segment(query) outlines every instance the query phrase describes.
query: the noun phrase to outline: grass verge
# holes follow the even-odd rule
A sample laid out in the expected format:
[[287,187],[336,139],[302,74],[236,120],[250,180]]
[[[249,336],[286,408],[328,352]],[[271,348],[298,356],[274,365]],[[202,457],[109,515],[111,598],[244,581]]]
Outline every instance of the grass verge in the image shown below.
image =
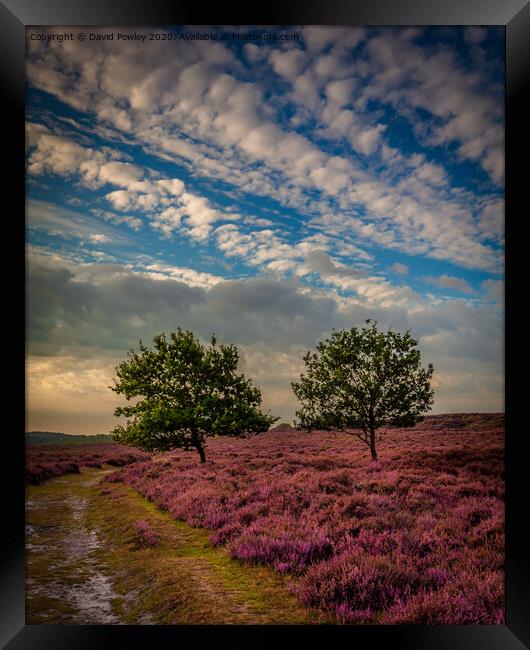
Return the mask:
[[[27,489],[27,497],[31,506],[26,514],[29,531],[27,538],[27,623],[50,623],[85,622],[90,613],[82,612],[84,602],[70,596],[83,591],[94,579],[94,572],[108,580],[112,588],[106,588],[108,603],[100,603],[99,616],[108,604],[108,621],[129,624],[309,624],[328,622],[304,608],[286,586],[286,578],[265,567],[243,565],[230,557],[225,549],[211,547],[208,541],[209,532],[174,520],[125,484],[99,484],[104,471],[83,469],[80,475],[57,478]],[[155,546],[144,546],[135,524],[139,520],[146,521],[158,540]],[[74,532],[81,528],[88,542],[83,557],[76,556],[68,545],[82,543],[84,539]]]

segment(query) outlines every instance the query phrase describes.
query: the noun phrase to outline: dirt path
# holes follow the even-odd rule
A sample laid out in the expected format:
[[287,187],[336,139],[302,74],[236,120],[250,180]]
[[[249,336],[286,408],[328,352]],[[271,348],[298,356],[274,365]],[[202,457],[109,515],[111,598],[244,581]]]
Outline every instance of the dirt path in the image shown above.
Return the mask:
[[27,622],[90,624],[116,624],[120,622],[112,609],[112,601],[117,596],[108,575],[100,570],[96,553],[101,544],[101,540],[96,531],[86,526],[86,517],[90,490],[102,476],[101,472],[74,476],[65,476],[49,481],[44,485],[28,489],[28,497],[26,501],[26,568]]
[[[26,542],[26,615],[28,623],[119,624],[232,624],[309,623],[322,622],[305,610],[288,590],[284,578],[264,567],[245,566],[230,558],[225,550],[212,548],[208,542],[208,532],[173,520],[124,484],[101,484],[100,480],[109,470],[83,470],[81,474],[61,477],[27,489]],[[138,520],[148,521],[158,540],[154,547],[143,546],[135,526]]]

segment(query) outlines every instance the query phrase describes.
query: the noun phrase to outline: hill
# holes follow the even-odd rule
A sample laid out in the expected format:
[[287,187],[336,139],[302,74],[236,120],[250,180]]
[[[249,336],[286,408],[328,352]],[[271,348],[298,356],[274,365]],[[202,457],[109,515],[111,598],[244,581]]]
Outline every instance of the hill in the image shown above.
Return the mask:
[[505,423],[505,413],[493,412],[491,413],[454,413],[431,415],[427,415],[422,422],[416,425],[417,429],[428,430],[439,430],[454,429],[475,430],[504,427]]
[[[505,414],[501,412],[471,412],[467,413],[449,413],[430,415],[426,415],[414,428],[418,430],[478,430],[496,428],[501,428],[505,426]],[[286,423],[280,423],[269,430],[273,432],[277,431],[292,432],[296,431],[296,428]]]
[[31,431],[33,432],[26,432],[25,436],[26,444],[68,444],[86,444],[108,442],[112,442],[112,439],[110,435],[103,434],[87,435],[78,435],[55,432]]

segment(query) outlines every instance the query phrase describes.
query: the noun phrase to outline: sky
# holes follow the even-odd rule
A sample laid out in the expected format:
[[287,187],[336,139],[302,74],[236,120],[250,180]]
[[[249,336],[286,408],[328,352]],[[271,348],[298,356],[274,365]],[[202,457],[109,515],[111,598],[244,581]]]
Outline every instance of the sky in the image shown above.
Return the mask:
[[149,344],[157,333],[189,328],[205,343],[214,332],[219,342],[238,345],[241,369],[262,391],[264,409],[290,422],[298,405],[289,385],[300,377],[303,355],[334,330],[359,326],[372,317],[382,329],[407,330],[417,339],[424,363],[434,363],[435,413],[504,410],[504,29],[476,27],[394,28],[302,27],[192,27],[161,28],[27,28],[26,176],[27,288],[27,429],[106,434],[118,423],[112,412],[122,400],[110,390],[116,367],[140,341]]

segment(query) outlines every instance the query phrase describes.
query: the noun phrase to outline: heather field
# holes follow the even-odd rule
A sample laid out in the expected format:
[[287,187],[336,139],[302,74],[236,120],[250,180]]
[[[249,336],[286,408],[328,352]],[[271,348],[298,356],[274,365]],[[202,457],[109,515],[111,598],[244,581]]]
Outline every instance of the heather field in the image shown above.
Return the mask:
[[67,474],[78,474],[81,467],[99,468],[104,464],[118,467],[149,459],[149,455],[134,448],[114,443],[94,443],[96,444],[48,445],[26,445],[25,475],[27,484],[36,485],[48,478],[61,476]]
[[226,548],[231,556],[245,564],[269,566],[282,576],[301,604],[341,624],[502,624],[504,620],[504,418],[502,414],[455,414],[428,417],[414,429],[382,430],[378,444],[379,461],[370,462],[368,449],[355,437],[345,434],[278,429],[247,439],[214,439],[207,446],[208,462],[201,466],[195,453],[179,451],[164,453],[118,470],[104,479],[111,483],[125,483],[175,519],[208,530],[211,545]]

